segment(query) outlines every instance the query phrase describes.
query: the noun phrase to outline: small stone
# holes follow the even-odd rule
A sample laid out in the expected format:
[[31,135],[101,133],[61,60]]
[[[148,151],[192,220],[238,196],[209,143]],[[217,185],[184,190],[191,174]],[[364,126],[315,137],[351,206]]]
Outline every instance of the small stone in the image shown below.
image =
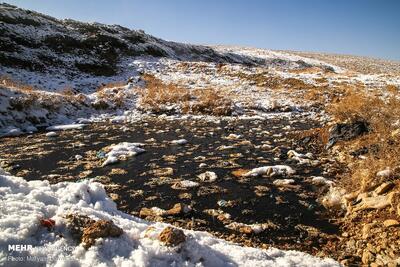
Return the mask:
[[397,220],[391,219],[387,219],[389,220],[385,220],[383,223],[385,227],[399,226],[400,224]]
[[367,239],[370,233],[371,229],[372,228],[374,224],[370,223],[371,224],[365,224],[362,229],[362,237],[363,239]]
[[95,242],[97,238],[112,237],[118,237],[123,234],[123,230],[117,226],[111,221],[109,220],[99,220],[92,224],[87,227],[83,230],[82,241],[83,246],[87,249],[92,246]]
[[179,203],[177,203],[170,209],[166,211],[166,215],[170,215],[174,216],[175,215],[179,215],[189,213],[192,209],[191,207],[185,204]]
[[250,171],[251,170],[245,169],[238,169],[233,171],[232,170],[232,175],[234,175],[236,177],[242,177]]
[[179,229],[168,226],[159,234],[158,239],[161,242],[165,245],[168,246],[176,246],[186,241],[186,237],[183,231]]

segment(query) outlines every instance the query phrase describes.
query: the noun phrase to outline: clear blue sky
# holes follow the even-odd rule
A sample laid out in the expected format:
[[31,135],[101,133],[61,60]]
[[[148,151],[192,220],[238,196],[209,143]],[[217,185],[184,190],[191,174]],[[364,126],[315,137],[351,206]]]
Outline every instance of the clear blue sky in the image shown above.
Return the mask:
[[243,45],[255,47],[276,49],[310,51],[318,51],[371,56],[381,58],[400,60],[400,0],[240,0],[133,0],[57,0],[5,0],[5,2],[21,7],[35,10],[59,18],[71,18],[83,21],[95,21],[110,24],[117,24],[135,29],[142,29],[151,34],[165,39],[184,42],[207,44],[220,44]]

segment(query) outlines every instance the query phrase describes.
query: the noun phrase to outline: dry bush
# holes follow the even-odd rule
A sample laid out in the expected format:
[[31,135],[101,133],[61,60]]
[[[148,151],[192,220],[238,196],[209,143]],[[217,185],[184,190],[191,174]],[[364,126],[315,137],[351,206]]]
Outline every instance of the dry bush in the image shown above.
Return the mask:
[[182,106],[191,99],[190,93],[188,89],[185,89],[172,84],[165,84],[160,80],[151,75],[144,75],[143,78],[146,82],[146,86],[145,90],[143,90],[140,101],[140,106],[146,110],[149,110],[156,113],[164,111],[166,105],[174,105],[174,104]]
[[[369,123],[370,132],[367,134],[355,140],[343,143],[341,148],[347,153],[364,150],[366,152],[365,159],[360,160],[353,157],[353,160],[349,160],[348,164],[351,165],[351,178],[348,184],[354,189],[354,186],[358,186],[362,191],[367,191],[377,186],[387,180],[399,178],[400,156],[400,102],[398,93],[384,99],[378,96],[373,95],[364,91],[348,91],[344,97],[339,101],[331,105],[328,110],[337,120],[350,122],[359,121],[363,121]],[[394,170],[390,176],[378,178],[376,173],[387,168]]]
[[192,103],[186,103],[183,109],[184,113],[200,114],[204,114],[220,116],[228,116],[232,114],[233,108],[232,110],[233,105],[232,101],[228,98],[224,97],[224,96],[213,89],[202,89],[195,92],[196,100]]

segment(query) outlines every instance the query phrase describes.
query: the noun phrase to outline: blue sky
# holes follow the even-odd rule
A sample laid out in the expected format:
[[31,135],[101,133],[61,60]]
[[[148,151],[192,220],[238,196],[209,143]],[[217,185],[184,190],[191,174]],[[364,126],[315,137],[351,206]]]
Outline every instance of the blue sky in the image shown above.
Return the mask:
[[94,21],[111,24],[117,24],[135,29],[142,29],[151,34],[165,39],[177,41],[204,44],[221,44],[242,45],[263,48],[308,51],[317,51],[370,56],[381,58],[400,60],[400,0],[218,0],[111,0],[68,0],[63,1],[51,0],[5,0],[5,2],[21,7],[35,10],[59,18],[71,18],[84,21]]

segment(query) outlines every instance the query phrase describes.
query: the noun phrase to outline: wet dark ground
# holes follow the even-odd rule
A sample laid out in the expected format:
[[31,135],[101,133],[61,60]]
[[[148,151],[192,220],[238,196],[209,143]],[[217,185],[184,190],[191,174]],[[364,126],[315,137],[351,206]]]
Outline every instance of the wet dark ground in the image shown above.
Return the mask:
[[[213,123],[200,120],[178,120],[170,121],[152,118],[130,124],[92,124],[81,130],[61,131],[56,138],[47,138],[43,132],[28,136],[1,139],[0,148],[3,155],[1,161],[3,168],[28,180],[47,179],[52,183],[94,178],[103,183],[121,210],[137,215],[142,208],[158,207],[169,210],[176,202],[191,205],[193,211],[184,215],[147,219],[160,220],[185,228],[211,232],[217,236],[250,246],[265,247],[270,245],[280,248],[301,250],[316,254],[336,238],[337,226],[328,220],[323,207],[315,201],[325,192],[326,188],[316,187],[309,182],[309,176],[321,176],[322,166],[299,165],[288,158],[286,154],[290,148],[301,152],[302,147],[296,147],[288,134],[318,126],[300,119],[238,120],[229,122]],[[278,187],[273,184],[273,180],[286,177],[237,177],[231,173],[239,169],[245,169],[278,164],[288,165],[296,170],[296,174],[290,178],[295,179],[295,183],[288,187]],[[144,142],[146,152],[114,165],[101,167],[103,160],[100,152],[104,147],[120,142]],[[203,212],[206,209],[214,209],[231,214],[231,221],[249,224],[271,222],[279,227],[260,233],[246,234],[228,229],[223,222]],[[200,187],[176,190],[170,186],[183,179],[199,182]],[[213,171],[219,176],[216,182],[201,182],[196,175],[207,171]],[[169,167],[173,169],[173,175],[159,176],[155,171]],[[184,138],[189,142],[185,145],[171,145],[169,141]],[[232,133],[242,135],[238,140],[229,140],[224,137]],[[231,204],[223,207],[218,206],[218,200],[224,200]],[[229,146],[233,145],[234,149],[218,150],[222,145]],[[256,147],[270,142],[271,148]],[[83,156],[82,160],[76,160],[75,155]],[[206,167],[198,167],[202,163],[206,163]],[[283,130],[289,124],[291,129]]]

